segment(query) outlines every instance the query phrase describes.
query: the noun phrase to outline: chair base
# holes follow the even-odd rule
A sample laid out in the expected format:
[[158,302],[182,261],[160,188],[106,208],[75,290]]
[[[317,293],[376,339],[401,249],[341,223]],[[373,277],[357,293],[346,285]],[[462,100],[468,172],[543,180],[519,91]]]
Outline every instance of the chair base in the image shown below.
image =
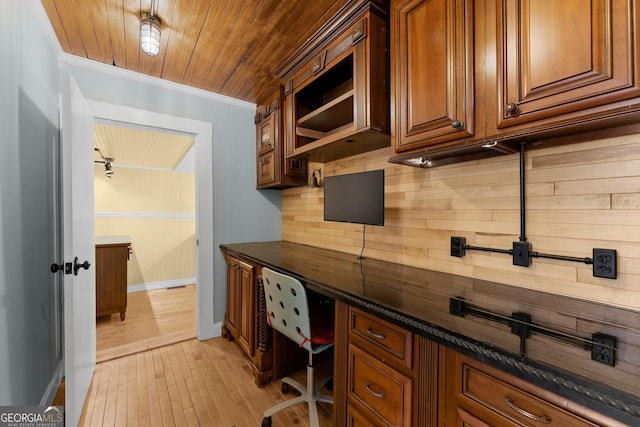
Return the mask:
[[309,362],[307,366],[307,385],[306,387],[294,379],[286,377],[281,380],[285,383],[299,391],[301,395],[283,402],[264,411],[264,418],[262,424],[263,427],[267,427],[271,426],[271,416],[276,413],[286,408],[293,406],[297,404],[306,402],[308,404],[311,427],[319,427],[319,421],[316,403],[323,402],[333,404],[334,401],[333,396],[318,392],[331,380],[331,376],[325,377],[315,385],[314,372],[315,370],[312,363],[312,354],[310,351],[309,356]]

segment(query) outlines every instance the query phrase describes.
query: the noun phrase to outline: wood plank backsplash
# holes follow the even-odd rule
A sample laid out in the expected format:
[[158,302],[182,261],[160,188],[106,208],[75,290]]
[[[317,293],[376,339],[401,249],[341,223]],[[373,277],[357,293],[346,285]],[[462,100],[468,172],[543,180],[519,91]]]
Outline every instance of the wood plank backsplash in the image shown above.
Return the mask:
[[[385,226],[366,226],[364,256],[539,290],[640,310],[640,134],[553,147],[528,147],[525,154],[526,172],[526,235],[533,251],[576,257],[591,257],[593,248],[617,249],[618,278],[614,280],[593,277],[591,265],[575,262],[534,258],[530,267],[513,266],[510,255],[469,250],[464,258],[450,257],[450,236],[464,236],[469,244],[507,249],[519,238],[519,154],[428,169],[422,169],[388,163],[389,149],[383,149],[324,164],[311,164],[310,167],[320,167],[324,176],[379,169],[385,169]],[[282,191],[282,239],[289,241],[356,254],[361,253],[363,242],[363,225],[323,222],[323,189],[294,188]]]

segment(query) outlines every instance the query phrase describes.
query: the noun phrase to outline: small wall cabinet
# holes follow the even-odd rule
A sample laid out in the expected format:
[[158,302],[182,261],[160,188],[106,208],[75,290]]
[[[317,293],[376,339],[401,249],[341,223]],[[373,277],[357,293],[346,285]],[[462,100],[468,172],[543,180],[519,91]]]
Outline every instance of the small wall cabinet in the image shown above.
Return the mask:
[[127,264],[129,259],[130,249],[130,242],[121,242],[117,243],[96,243],[96,316],[102,316],[114,313],[120,313],[120,318],[123,322],[126,316],[127,300]]
[[329,22],[283,66],[285,71],[279,71],[285,81],[286,111],[285,129],[286,157],[304,159],[317,162],[326,162],[390,145],[388,74],[388,16],[384,9],[371,2],[360,1],[351,3]]
[[299,159],[284,159],[283,132],[283,118],[284,96],[283,90],[281,86],[272,96],[257,107],[255,119],[256,128],[257,178],[257,188],[261,189],[270,188],[281,189],[296,186],[304,186],[307,182],[307,161]]

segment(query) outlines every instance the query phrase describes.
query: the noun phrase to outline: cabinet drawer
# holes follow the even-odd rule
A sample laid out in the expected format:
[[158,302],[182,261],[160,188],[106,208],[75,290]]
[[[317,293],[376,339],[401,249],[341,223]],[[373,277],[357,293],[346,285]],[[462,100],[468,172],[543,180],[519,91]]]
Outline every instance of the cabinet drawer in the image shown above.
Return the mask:
[[367,418],[379,418],[387,424],[397,426],[411,426],[411,412],[412,380],[404,375],[384,364],[364,351],[352,344],[349,344],[348,359],[348,398],[349,402],[361,407],[368,416]]
[[555,405],[499,379],[468,364],[462,363],[462,384],[461,395],[470,399],[506,418],[518,425],[529,425],[533,423],[542,425],[555,426],[592,426],[596,425]]
[[400,364],[412,370],[412,333],[381,319],[372,316],[351,307],[350,312],[350,324],[349,328],[350,338],[354,337],[358,337],[375,346],[370,352],[376,354],[380,354],[380,349],[383,353],[381,357],[385,360],[390,358]]
[[355,409],[353,405],[347,405],[347,427],[386,427],[386,424],[383,423],[376,418],[367,417]]

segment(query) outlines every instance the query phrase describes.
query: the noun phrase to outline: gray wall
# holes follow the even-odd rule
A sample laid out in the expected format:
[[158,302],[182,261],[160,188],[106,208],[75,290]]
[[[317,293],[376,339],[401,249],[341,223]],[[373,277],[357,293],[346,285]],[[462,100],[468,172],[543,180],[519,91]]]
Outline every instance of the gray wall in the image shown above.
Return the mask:
[[30,4],[23,1],[1,1],[0,6],[0,144],[2,151],[0,158],[0,404],[39,404],[57,366],[55,337],[52,323],[55,312],[53,297],[55,291],[53,275],[48,272],[54,241],[51,233],[52,219],[52,158],[59,140],[58,123],[58,65],[52,49],[34,17]]
[[[44,219],[42,215],[30,215],[32,201],[40,197],[46,186],[44,173],[23,173],[47,157],[46,147],[28,146],[31,154],[24,158],[27,141],[50,141],[58,137],[59,70],[55,54],[27,1],[1,1],[0,9],[0,138],[3,154],[0,158],[0,319],[0,404],[38,404],[43,392],[42,387],[50,380],[42,373],[51,369],[47,366],[42,372],[33,368],[43,364],[32,345],[41,325],[33,321],[44,309],[38,296],[33,294],[28,273],[36,267],[30,264],[30,245],[42,244],[39,227]],[[199,194],[198,197],[212,197],[214,208],[213,226],[214,232],[214,294],[215,322],[222,322],[225,309],[226,287],[226,267],[218,246],[222,243],[280,239],[280,192],[255,190],[255,131],[251,109],[216,101],[180,91],[160,88],[134,79],[104,74],[76,65],[68,65],[85,98],[213,123],[213,195]],[[49,268],[48,264],[37,268]],[[52,337],[44,334],[47,341]]]
[[204,98],[191,94],[161,87],[118,75],[105,74],[95,70],[73,64],[67,66],[86,99],[119,105],[211,123],[213,130],[212,152],[213,176],[213,195],[197,194],[198,197],[213,197],[214,260],[214,306],[215,322],[222,322],[226,305],[226,265],[218,247],[221,243],[279,240],[281,235],[280,192],[271,190],[256,191],[255,140],[254,109]]

